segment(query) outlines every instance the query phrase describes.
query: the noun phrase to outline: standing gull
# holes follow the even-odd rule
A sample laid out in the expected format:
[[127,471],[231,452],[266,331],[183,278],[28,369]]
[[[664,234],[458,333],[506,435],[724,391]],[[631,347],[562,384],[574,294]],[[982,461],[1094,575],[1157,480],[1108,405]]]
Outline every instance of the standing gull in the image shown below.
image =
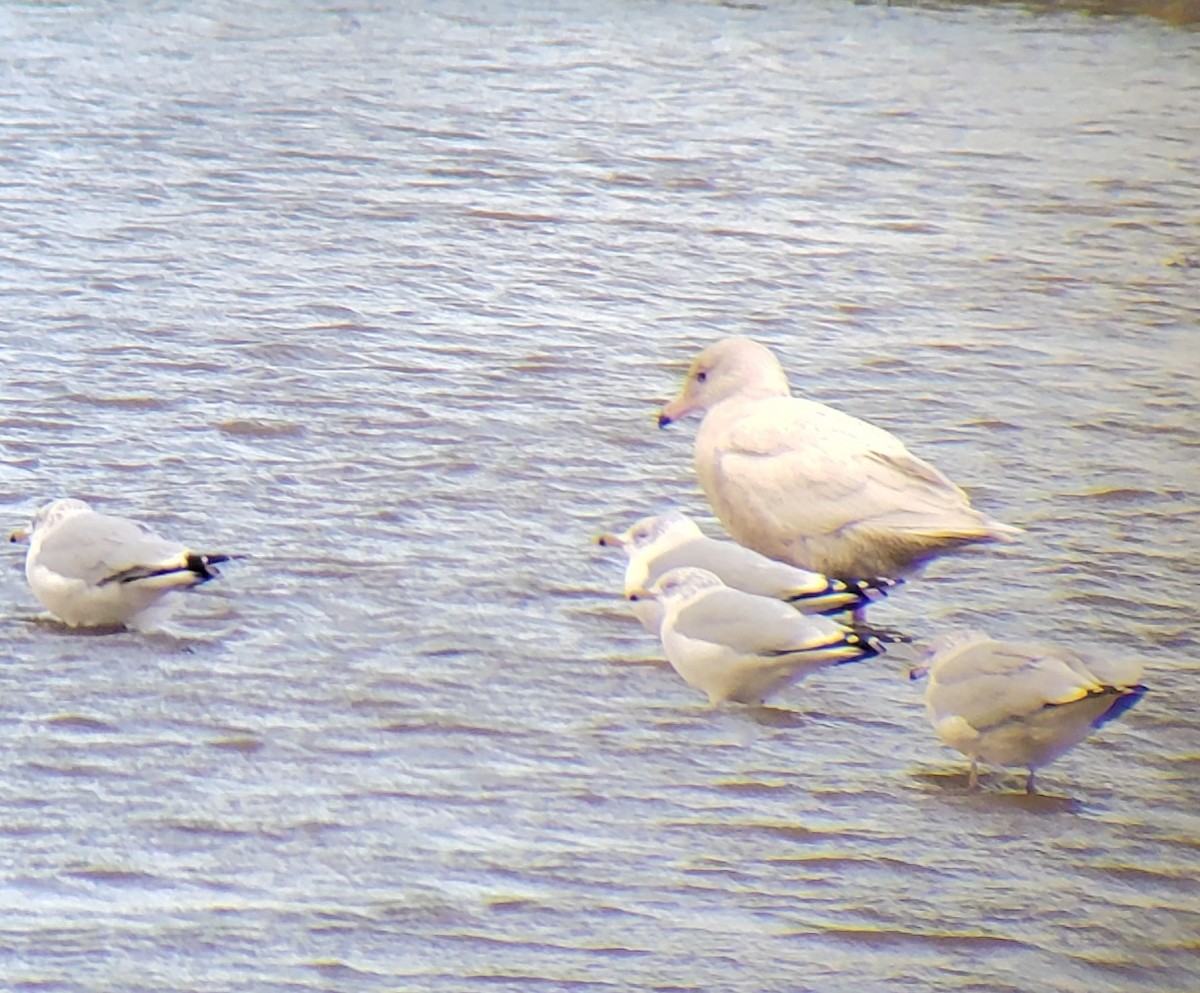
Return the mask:
[[25,573],[34,594],[41,604],[71,627],[139,626],[149,619],[148,612],[172,591],[190,588],[220,575],[212,566],[232,558],[222,554],[201,554],[145,530],[133,521],[95,512],[86,502],[76,499],[59,499],[45,505],[34,515],[30,529],[11,532],[10,541],[29,540]]
[[903,576],[934,557],[971,544],[1013,541],[1019,529],[991,520],[971,508],[966,494],[935,468],[913,454],[891,433],[823,404],[791,396],[788,381],[777,359],[765,345],[737,336],[716,342],[693,360],[679,395],[661,410],[660,428],[693,413],[704,413],[695,444],[695,468],[702,487],[718,519],[737,542],[770,557],[834,577]]
[[631,599],[655,598],[665,611],[659,635],[669,662],[686,683],[704,692],[713,706],[727,701],[758,705],[777,691],[826,666],[873,657],[879,652],[877,643],[823,617],[802,615],[778,599],[759,596],[726,587],[714,573],[700,568],[677,568],[664,574],[646,590],[632,592]]
[[979,762],[1028,768],[1027,792],[1035,793],[1035,772],[1085,739],[1093,729],[1131,708],[1146,690],[1137,682],[1138,672],[1098,674],[1096,663],[1089,663],[1068,649],[1037,643],[1005,643],[978,632],[969,632],[949,639],[934,651],[926,665],[912,671],[913,678],[928,673],[925,701],[928,716],[940,740],[971,758],[969,789],[977,788]]
[[[729,587],[758,595],[785,601],[804,614],[830,614],[858,610],[885,596],[896,581],[880,578],[843,581],[778,562],[735,543],[707,537],[693,520],[677,510],[637,520],[625,533],[600,535],[596,540],[601,546],[622,548],[628,557],[623,586],[626,595],[648,586],[669,570],[682,567],[707,568]],[[655,598],[634,601],[634,612],[648,632],[658,634],[663,610]]]

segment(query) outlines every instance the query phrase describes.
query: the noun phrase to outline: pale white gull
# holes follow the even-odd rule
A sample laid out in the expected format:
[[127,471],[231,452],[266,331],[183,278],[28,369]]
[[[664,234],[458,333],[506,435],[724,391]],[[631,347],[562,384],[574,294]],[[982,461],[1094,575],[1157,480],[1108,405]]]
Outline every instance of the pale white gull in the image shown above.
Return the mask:
[[728,701],[757,705],[776,692],[826,666],[873,657],[879,652],[878,643],[824,617],[803,615],[777,599],[752,594],[726,587],[714,573],[701,568],[679,568],[667,572],[645,590],[632,592],[631,598],[652,597],[661,603],[664,613],[660,635],[668,661],[685,682],[706,694],[712,706]]
[[[678,510],[640,519],[621,534],[603,534],[596,539],[601,546],[622,548],[628,557],[624,580],[624,595],[648,587],[664,573],[679,567],[700,567],[715,573],[728,587],[785,601],[804,614],[832,614],[859,610],[885,596],[896,581],[881,578],[841,580],[779,562],[732,542],[707,537],[696,522]],[[658,634],[663,610],[656,599],[642,599],[633,603],[634,612],[648,632]]]
[[978,786],[978,762],[1028,768],[1027,792],[1035,792],[1035,772],[1084,740],[1094,728],[1131,708],[1146,690],[1138,682],[1141,673],[1136,667],[1100,669],[1099,663],[1088,662],[1071,650],[1046,644],[1001,642],[977,631],[953,636],[935,648],[926,665],[913,669],[913,678],[928,674],[925,701],[927,713],[940,741],[971,758],[969,788]]
[[25,573],[35,596],[43,606],[71,627],[140,627],[158,613],[152,611],[170,592],[193,587],[219,576],[214,564],[228,560],[231,555],[198,553],[181,544],[162,538],[127,519],[98,513],[80,499],[58,499],[43,506],[35,513],[30,528],[11,532],[10,541],[29,540]]
[[898,577],[914,571],[931,558],[972,544],[1013,541],[1020,530],[990,519],[972,509],[964,492],[933,466],[910,453],[899,439],[882,429],[823,404],[791,396],[788,381],[776,357],[763,344],[741,337],[721,340],[693,359],[680,394],[661,410],[660,427],[696,412],[705,414],[695,441],[695,466],[699,481],[717,518],[736,541],[767,556],[837,578]]

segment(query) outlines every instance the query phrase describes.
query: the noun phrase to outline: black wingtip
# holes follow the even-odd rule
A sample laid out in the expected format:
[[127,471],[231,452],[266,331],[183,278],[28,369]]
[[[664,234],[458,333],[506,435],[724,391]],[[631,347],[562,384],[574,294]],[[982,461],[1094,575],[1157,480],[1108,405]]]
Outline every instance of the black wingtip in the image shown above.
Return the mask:
[[879,640],[871,636],[865,636],[853,631],[848,633],[842,640],[842,644],[852,647],[857,650],[858,654],[851,658],[840,660],[836,665],[843,665],[867,661],[883,653],[883,647]]
[[219,563],[230,561],[238,556],[216,553],[208,554],[189,552],[186,559],[186,568],[197,576],[200,583],[216,578],[221,574],[215,567]]
[[833,617],[853,611],[862,610],[877,602],[890,594],[892,588],[903,583],[903,579],[893,579],[881,577],[874,577],[867,579],[850,579],[828,578],[825,588],[816,592],[807,592],[784,598],[784,601],[793,605],[799,605],[814,601],[820,601],[823,597],[838,596],[853,598],[845,602],[835,604],[815,611],[810,607],[809,611]]
[[849,585],[863,596],[868,598],[875,594],[886,596],[896,586],[903,585],[904,581],[902,578],[893,578],[880,576],[848,581]]
[[1133,686],[1106,690],[1115,694],[1112,705],[1094,722],[1093,726],[1098,727],[1105,723],[1116,719],[1134,706],[1148,690],[1146,686],[1139,684]]
[[868,641],[886,650],[886,646],[892,644],[908,644],[913,642],[913,636],[897,630],[879,627],[875,627],[865,624],[854,624],[853,630]]

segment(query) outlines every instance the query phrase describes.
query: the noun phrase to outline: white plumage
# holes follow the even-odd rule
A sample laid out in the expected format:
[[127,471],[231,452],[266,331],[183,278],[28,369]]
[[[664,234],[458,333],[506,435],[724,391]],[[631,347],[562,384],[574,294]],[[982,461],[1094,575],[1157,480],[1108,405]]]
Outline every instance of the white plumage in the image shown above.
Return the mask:
[[[621,534],[605,534],[596,539],[600,545],[623,548],[628,557],[624,580],[625,595],[646,588],[666,572],[679,567],[707,568],[728,586],[746,592],[785,601],[804,614],[827,614],[858,610],[885,596],[895,581],[884,579],[839,580],[773,560],[733,542],[707,537],[693,520],[678,510],[640,519]],[[634,612],[648,632],[658,634],[663,610],[655,599],[642,599],[633,604]]]
[[669,662],[686,683],[704,692],[713,706],[726,701],[757,704],[779,690],[826,666],[871,657],[879,653],[876,643],[825,617],[802,615],[783,602],[729,588],[712,572],[698,568],[678,568],[665,573],[646,590],[631,593],[632,598],[654,597],[664,609],[660,637]]
[[932,557],[972,544],[1013,540],[1020,530],[991,520],[971,508],[967,496],[942,473],[912,453],[891,433],[820,403],[791,396],[788,381],[777,359],[765,346],[746,338],[727,338],[707,348],[692,362],[680,394],[660,412],[660,427],[693,413],[705,414],[695,442],[695,466],[699,481],[718,519],[736,541],[767,556],[837,578],[896,577],[909,573]]
[[33,593],[42,605],[71,627],[139,626],[148,619],[148,612],[172,591],[190,588],[220,575],[212,565],[230,559],[229,555],[196,553],[181,544],[162,538],[127,519],[97,513],[86,502],[76,499],[58,499],[39,508],[28,531],[13,531],[10,541],[29,540],[25,572]]

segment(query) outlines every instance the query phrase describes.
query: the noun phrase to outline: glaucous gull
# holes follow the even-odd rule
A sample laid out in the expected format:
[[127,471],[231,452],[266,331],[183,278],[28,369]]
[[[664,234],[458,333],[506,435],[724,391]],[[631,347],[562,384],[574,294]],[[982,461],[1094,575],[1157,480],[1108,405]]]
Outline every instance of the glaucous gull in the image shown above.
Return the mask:
[[700,353],[692,362],[679,395],[662,409],[658,424],[663,427],[692,413],[704,413],[695,444],[695,467],[701,485],[719,521],[737,542],[772,558],[840,579],[909,574],[933,557],[973,544],[1013,541],[1020,530],[992,520],[972,509],[964,492],[933,466],[911,454],[893,434],[829,406],[790,395],[788,380],[771,350],[746,337],[724,338]]

